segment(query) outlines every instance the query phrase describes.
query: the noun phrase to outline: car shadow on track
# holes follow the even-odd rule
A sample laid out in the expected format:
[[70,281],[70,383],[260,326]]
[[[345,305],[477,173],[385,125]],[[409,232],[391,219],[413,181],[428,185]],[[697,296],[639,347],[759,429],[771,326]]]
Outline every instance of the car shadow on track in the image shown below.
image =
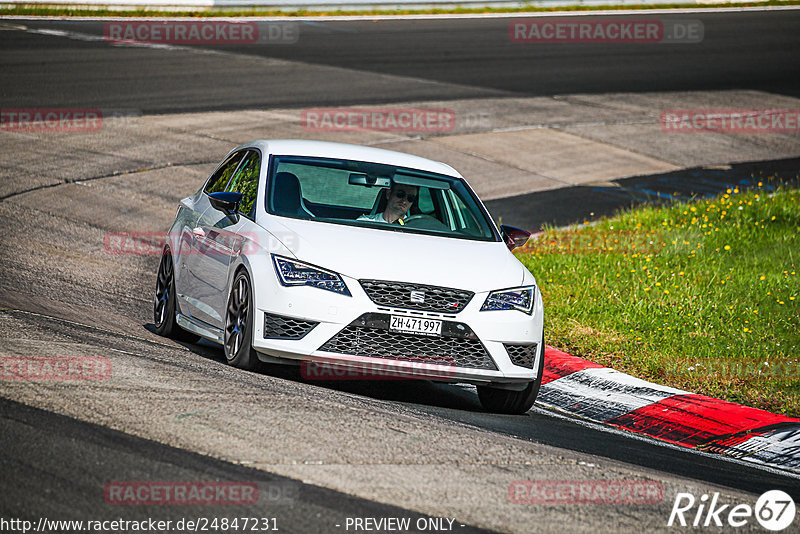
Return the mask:
[[280,378],[318,387],[362,396],[378,400],[407,404],[420,405],[430,408],[441,408],[473,412],[485,412],[478,400],[476,392],[462,385],[431,382],[427,380],[404,380],[391,378],[379,380],[324,380],[303,378],[300,367],[295,365],[263,364],[259,372],[276,378]]
[[330,381],[301,379],[304,383],[385,401],[422,405],[429,407],[433,407],[472,412],[485,412],[478,400],[476,392],[461,385],[440,383],[423,380],[387,380],[353,381],[342,380]]

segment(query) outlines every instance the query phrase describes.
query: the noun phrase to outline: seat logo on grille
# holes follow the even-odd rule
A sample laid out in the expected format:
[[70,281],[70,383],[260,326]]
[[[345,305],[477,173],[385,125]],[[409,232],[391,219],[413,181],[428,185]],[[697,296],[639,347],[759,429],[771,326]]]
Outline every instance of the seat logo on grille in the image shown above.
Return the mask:
[[411,302],[418,303],[424,303],[425,301],[425,292],[423,291],[412,290],[410,293],[410,298]]

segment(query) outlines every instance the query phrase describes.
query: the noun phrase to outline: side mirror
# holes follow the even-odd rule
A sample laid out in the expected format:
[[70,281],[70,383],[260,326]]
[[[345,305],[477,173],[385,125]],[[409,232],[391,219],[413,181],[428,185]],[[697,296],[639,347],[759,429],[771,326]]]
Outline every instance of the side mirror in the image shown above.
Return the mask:
[[226,192],[209,193],[209,199],[212,206],[217,210],[225,212],[229,217],[238,218],[237,213],[240,204],[243,197],[242,193]]
[[526,244],[530,237],[531,233],[518,228],[506,225],[501,225],[500,228],[502,235],[509,250],[513,250]]

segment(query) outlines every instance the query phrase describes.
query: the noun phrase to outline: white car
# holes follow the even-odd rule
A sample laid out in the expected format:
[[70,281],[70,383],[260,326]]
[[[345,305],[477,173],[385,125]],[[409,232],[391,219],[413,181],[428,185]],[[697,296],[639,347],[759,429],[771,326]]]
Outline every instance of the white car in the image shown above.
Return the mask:
[[261,362],[308,362],[350,370],[379,369],[394,376],[474,384],[484,408],[503,413],[524,413],[534,404],[541,383],[544,355],[542,299],[534,277],[509,250],[527,241],[529,233],[510,227],[497,227],[462,175],[446,164],[393,151],[336,143],[294,140],[259,140],[233,149],[197,192],[181,201],[161,258],[155,294],[154,321],[158,334],[189,340],[199,336],[222,344],[229,364],[251,370]]

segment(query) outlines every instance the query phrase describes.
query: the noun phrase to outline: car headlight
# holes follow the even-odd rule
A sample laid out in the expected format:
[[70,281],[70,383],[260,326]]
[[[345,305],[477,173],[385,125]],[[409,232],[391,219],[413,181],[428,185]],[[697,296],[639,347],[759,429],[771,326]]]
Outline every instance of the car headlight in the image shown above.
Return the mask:
[[295,260],[275,255],[272,256],[278,278],[283,286],[309,286],[331,291],[348,296],[352,296],[344,281],[339,274]]
[[527,314],[532,314],[535,294],[535,286],[528,286],[526,287],[516,288],[500,290],[491,292],[482,306],[480,311],[510,310],[515,309],[521,311]]

